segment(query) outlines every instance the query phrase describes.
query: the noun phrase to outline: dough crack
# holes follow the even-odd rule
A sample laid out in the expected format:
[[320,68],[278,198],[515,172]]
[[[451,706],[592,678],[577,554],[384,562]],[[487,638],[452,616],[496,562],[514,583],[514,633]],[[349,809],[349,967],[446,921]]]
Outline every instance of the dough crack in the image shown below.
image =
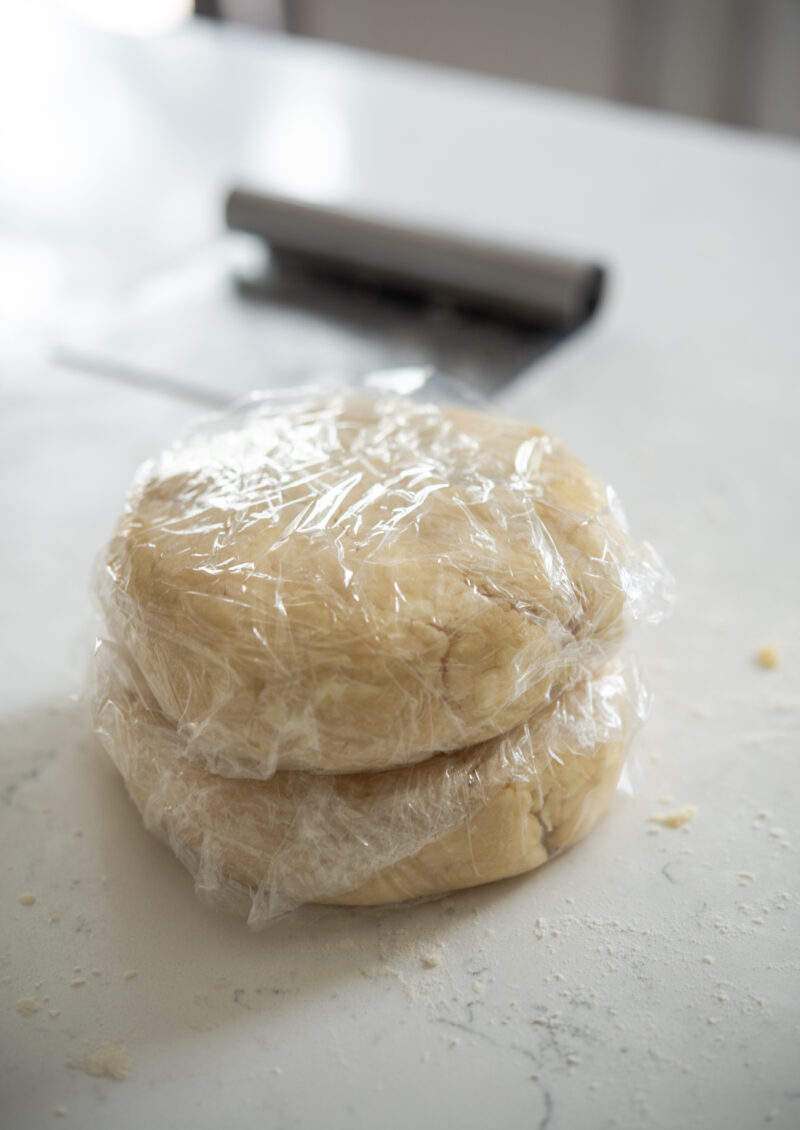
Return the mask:
[[515,611],[524,616],[539,620],[551,618],[551,614],[540,604],[529,599],[513,597],[509,594],[498,591],[485,582],[480,582],[469,576],[464,576],[463,580],[466,586],[480,596],[494,603],[503,605],[510,611]]

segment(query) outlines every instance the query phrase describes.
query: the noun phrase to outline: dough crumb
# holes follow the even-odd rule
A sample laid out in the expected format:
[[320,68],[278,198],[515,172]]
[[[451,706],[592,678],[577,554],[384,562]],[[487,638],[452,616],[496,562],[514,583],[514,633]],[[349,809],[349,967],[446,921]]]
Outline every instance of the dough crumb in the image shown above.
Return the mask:
[[61,1013],[61,1009],[52,1009],[54,1010],[49,1010],[48,1014],[50,1018],[57,1018]]
[[36,901],[36,895],[31,892],[25,892],[18,896],[18,901],[22,906],[29,907],[34,905]]
[[82,977],[72,979],[70,983],[71,987],[79,987],[86,984],[86,979]]
[[53,1112],[55,1116],[64,1117],[67,1113],[67,1108],[63,1107],[64,1106],[60,1106],[55,1108]]
[[714,964],[714,960],[713,956],[709,955],[704,955],[701,960],[703,964],[707,964],[709,965]]
[[425,969],[431,969],[441,965],[441,957],[433,953],[426,953],[421,956],[421,963]]
[[101,970],[98,968],[92,968],[91,972],[92,976],[96,977],[101,975]]
[[25,1017],[30,1017],[39,1011],[40,1006],[37,1000],[31,997],[23,997],[18,1000],[16,1007],[19,1014]]
[[659,824],[673,828],[678,828],[684,825],[695,816],[697,811],[696,806],[689,804],[666,813],[656,813],[650,816],[650,821]]
[[123,973],[123,979],[128,980],[135,978],[138,974],[137,970],[130,969]]
[[758,665],[765,669],[772,669],[777,668],[780,664],[781,658],[779,650],[777,646],[773,644],[768,644],[759,649],[756,654],[755,658]]
[[119,1082],[126,1079],[129,1073],[130,1065],[130,1057],[124,1045],[100,1044],[87,1051],[83,1056],[70,1058],[67,1062],[68,1067],[84,1071],[86,1074],[99,1077],[104,1076]]
[[50,923],[59,923],[61,920],[61,915],[57,913],[50,914]]

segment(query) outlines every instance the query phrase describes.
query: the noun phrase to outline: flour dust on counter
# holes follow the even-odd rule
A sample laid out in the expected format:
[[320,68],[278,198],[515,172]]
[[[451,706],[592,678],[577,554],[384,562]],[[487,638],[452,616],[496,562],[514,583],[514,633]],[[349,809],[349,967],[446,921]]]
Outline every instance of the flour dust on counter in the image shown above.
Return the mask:
[[[38,901],[5,921],[9,1003],[28,996],[42,1006],[28,1017],[15,1014],[13,1054],[33,1108],[49,1113],[59,1104],[90,1126],[88,1085],[103,1088],[105,1116],[125,1125],[121,1095],[136,1087],[137,1103],[160,1082],[163,1040],[171,1041],[172,1072],[193,1083],[213,1106],[213,1094],[198,1076],[198,1064],[222,1063],[243,1093],[277,1111],[288,1102],[312,1117],[313,1107],[298,1098],[300,1050],[321,1065],[318,1086],[334,1095],[334,1073],[372,1071],[381,1085],[364,1099],[377,1124],[393,1085],[381,1065],[393,1056],[399,1078],[413,1075],[422,1093],[408,1107],[408,1118],[424,1118],[420,1103],[440,1101],[430,1071],[464,1073],[476,1082],[500,1079],[528,1125],[565,1123],[577,1087],[586,1097],[612,1094],[623,1125],[668,1126],[676,1109],[673,1091],[702,1110],[704,1086],[721,1086],[720,1064],[738,1056],[742,1032],[749,1033],[746,1073],[769,1078],[771,1067],[753,1049],[765,1032],[788,1023],[780,986],[787,972],[782,941],[800,922],[797,899],[778,879],[787,849],[778,834],[788,820],[775,805],[731,803],[737,829],[748,829],[758,850],[749,853],[738,832],[713,849],[714,823],[696,820],[653,839],[642,835],[642,814],[680,794],[681,780],[674,756],[652,766],[636,798],[618,797],[613,818],[597,829],[608,864],[600,884],[589,843],[552,862],[552,873],[399,909],[305,908],[264,935],[243,934],[235,920],[209,913],[186,891],[178,864],[155,841],[133,857],[124,844],[137,825],[118,780],[88,739],[78,706],[33,711],[14,728],[26,738],[6,747],[4,841],[24,828],[43,846],[44,856],[8,854],[10,891],[36,891]],[[90,1057],[102,1045],[123,1049],[135,1067],[121,1086],[114,1060]],[[680,984],[683,1004],[676,1010],[669,987]],[[761,967],[747,966],[753,945],[759,946]],[[51,1080],[38,1097],[43,1061]],[[490,1114],[478,1100],[473,1126]],[[719,803],[729,803],[724,782]]]

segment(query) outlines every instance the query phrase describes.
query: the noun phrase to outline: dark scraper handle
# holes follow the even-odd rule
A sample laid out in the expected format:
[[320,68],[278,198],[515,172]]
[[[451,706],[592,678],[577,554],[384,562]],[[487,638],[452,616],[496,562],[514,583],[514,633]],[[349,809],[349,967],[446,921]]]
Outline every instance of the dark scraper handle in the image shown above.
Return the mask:
[[361,215],[266,193],[233,189],[225,202],[228,227],[258,235],[267,241],[278,258],[309,269],[436,298],[491,314],[526,321],[548,330],[569,330],[587,319],[599,304],[606,272],[597,264],[536,252],[517,246],[450,234],[397,221]]

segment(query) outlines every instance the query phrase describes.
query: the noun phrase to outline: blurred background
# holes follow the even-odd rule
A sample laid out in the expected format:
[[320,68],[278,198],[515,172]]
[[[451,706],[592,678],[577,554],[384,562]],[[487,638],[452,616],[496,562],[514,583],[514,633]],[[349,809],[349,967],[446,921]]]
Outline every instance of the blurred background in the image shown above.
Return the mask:
[[[38,354],[45,345],[59,361],[124,379],[150,381],[222,398],[326,365],[345,371],[427,362],[474,383],[502,384],[562,340],[561,328],[546,323],[524,332],[483,319],[460,320],[442,303],[391,305],[382,295],[282,278],[263,241],[226,228],[225,200],[233,187],[250,187],[497,243],[608,269],[600,316],[608,316],[619,296],[638,290],[630,255],[646,257],[660,226],[658,192],[703,214],[709,255],[749,238],[735,209],[725,212],[725,190],[699,182],[689,194],[692,154],[719,134],[693,127],[679,165],[668,163],[649,181],[651,115],[626,115],[631,145],[606,132],[596,149],[580,121],[602,125],[613,102],[777,135],[788,149],[800,135],[800,0],[408,0],[394,4],[363,0],[0,0],[0,353]],[[415,69],[386,56],[460,69],[458,73]]]
[[492,0],[406,0],[402,3],[377,3],[373,0],[194,0],[73,0],[64,0],[68,7],[96,22],[145,32],[148,22],[154,31],[194,14],[480,72],[755,129],[800,136],[800,0]]

